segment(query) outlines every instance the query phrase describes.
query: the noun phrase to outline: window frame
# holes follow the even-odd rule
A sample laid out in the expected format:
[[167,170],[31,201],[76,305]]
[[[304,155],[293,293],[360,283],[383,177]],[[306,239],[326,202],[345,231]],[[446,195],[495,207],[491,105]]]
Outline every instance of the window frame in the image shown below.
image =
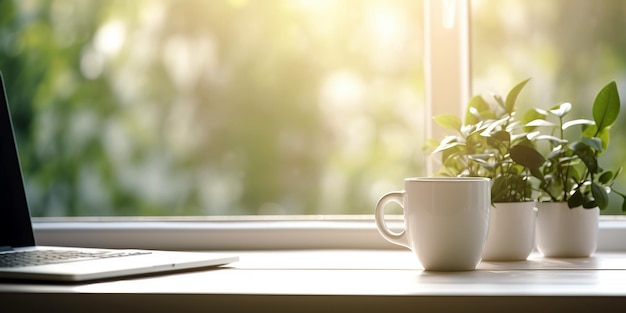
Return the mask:
[[[32,218],[37,244],[123,248],[135,248],[177,250],[246,250],[289,249],[401,249],[401,247],[388,243],[378,234],[373,215],[334,216],[246,216],[224,217],[117,217],[97,218],[75,217],[51,218]],[[425,37],[426,111],[424,122],[426,139],[442,133],[432,122],[431,116],[443,113],[463,114],[462,107],[469,97],[470,84],[469,17],[469,0],[450,0],[438,1],[424,0],[425,16]],[[626,237],[626,218],[619,216],[601,216],[599,226],[598,251],[626,251],[626,241],[620,239]],[[393,228],[402,228],[402,216],[389,216],[388,225]],[[445,19],[450,18],[453,12],[454,22],[451,26]],[[427,174],[432,173],[432,164],[427,164]]]
[[[212,218],[214,217],[160,218],[38,218],[34,219],[34,230],[37,243],[43,245],[85,246],[90,247],[158,249],[167,250],[265,250],[306,249],[402,249],[402,247],[386,242],[378,233],[373,216],[367,215],[357,216],[293,216]],[[599,224],[598,251],[609,252],[626,251],[626,216],[601,216]],[[402,228],[402,216],[390,216],[387,223],[390,228]]]

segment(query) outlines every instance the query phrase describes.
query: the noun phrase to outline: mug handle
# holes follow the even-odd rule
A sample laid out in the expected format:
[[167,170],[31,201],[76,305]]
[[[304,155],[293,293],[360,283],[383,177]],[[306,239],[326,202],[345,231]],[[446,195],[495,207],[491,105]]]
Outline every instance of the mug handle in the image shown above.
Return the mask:
[[388,228],[385,222],[384,213],[384,208],[387,204],[391,202],[395,202],[401,206],[404,212],[404,207],[403,200],[405,192],[403,191],[396,191],[394,192],[390,192],[381,197],[376,206],[375,217],[376,225],[380,234],[388,241],[394,244],[406,247],[410,249],[406,234],[406,229],[404,229],[398,233],[393,231]]

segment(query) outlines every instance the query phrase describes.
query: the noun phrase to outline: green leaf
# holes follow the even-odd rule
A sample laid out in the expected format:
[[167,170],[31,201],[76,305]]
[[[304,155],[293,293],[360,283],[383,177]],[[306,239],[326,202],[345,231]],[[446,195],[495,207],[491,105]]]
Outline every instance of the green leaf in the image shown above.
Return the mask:
[[576,190],[572,196],[567,200],[568,206],[569,208],[573,208],[578,207],[583,205],[585,201],[584,197],[581,191],[580,190]]
[[492,94],[492,97],[497,103],[500,107],[505,108],[505,103],[503,99],[500,95],[496,94]]
[[562,148],[562,146],[558,146],[556,147],[550,151],[546,157],[547,159],[551,160],[557,158],[563,153]]
[[581,142],[583,142],[587,145],[599,152],[603,151],[603,144],[601,139],[599,138],[594,137],[592,138],[583,137],[582,139],[581,137]]
[[545,178],[543,174],[539,168],[530,168],[530,171],[532,175],[540,180],[540,181],[545,182]]
[[598,129],[594,121],[594,124],[590,125],[583,125],[583,129],[582,136],[585,137],[593,137],[597,136],[598,131],[596,130]]
[[[516,145],[523,145],[528,146],[532,148],[534,148],[533,142],[527,137],[531,135],[532,134],[527,134],[529,135],[527,136],[524,135],[520,136],[518,140],[515,141]],[[513,136],[512,139],[510,140],[518,139],[513,137],[517,137],[518,136]]]
[[575,120],[574,120],[566,122],[562,125],[562,129],[565,130],[573,126],[580,125],[595,125],[595,122],[587,119],[577,119]]
[[598,128],[597,131],[599,132],[612,125],[616,120],[619,114],[620,108],[620,102],[619,93],[615,81],[612,81],[604,87],[602,89],[597,95],[593,105],[593,118]]
[[575,167],[571,167],[570,169],[569,167],[569,176],[572,180],[576,181],[580,181],[581,179],[581,174],[579,170]]
[[536,150],[532,147],[524,145],[516,145],[510,149],[511,159],[515,162],[527,168],[532,169],[536,169],[542,166],[545,162],[545,158]]
[[529,123],[535,120],[544,120],[548,116],[542,112],[544,111],[540,111],[536,109],[531,109],[524,113],[522,117],[521,121],[524,126],[524,131],[528,132],[533,131],[536,127],[532,126],[528,126],[528,122]]
[[440,152],[445,152],[451,149],[455,149],[459,147],[464,145],[463,143],[455,142],[450,142],[452,143],[444,144],[443,144],[439,146],[434,150],[433,150],[432,154],[436,154]]
[[461,131],[462,124],[460,119],[456,116],[451,114],[441,114],[443,115],[438,115],[434,117],[433,118],[434,121],[440,126],[444,128],[455,130],[459,132]]
[[537,140],[547,140],[551,142],[553,146],[564,144],[568,143],[567,142],[567,140],[562,139],[558,137],[549,135],[540,135],[535,138]]
[[598,184],[594,182],[592,182],[591,186],[591,190],[596,204],[600,210],[603,210],[607,208],[609,199],[605,188]]
[[511,143],[531,142],[532,139],[534,141],[535,136],[539,134],[537,132],[533,132],[531,133],[525,133],[515,134],[511,134]]
[[597,207],[597,205],[594,199],[590,197],[583,200],[585,200],[582,206],[586,209],[592,209],[596,207]]
[[471,159],[488,160],[494,157],[494,154],[488,153],[485,153],[481,154],[472,154],[467,156]]
[[568,169],[563,169],[566,167],[574,167],[580,164],[581,160],[579,156],[574,154],[575,155],[561,157],[557,156],[555,158],[551,159],[552,165],[556,165],[558,164],[561,169],[561,173],[566,170],[570,170]]
[[452,177],[460,175],[463,170],[467,167],[465,163],[461,162],[457,159],[451,156],[447,158],[442,162],[443,164],[438,173],[440,176],[443,172],[445,176],[450,176]]
[[587,137],[590,138],[595,137],[600,139],[602,143],[602,148],[601,152],[607,149],[610,141],[610,131],[611,127],[607,127],[602,130],[598,132],[596,127],[597,126],[593,125],[585,129],[583,133],[583,137]]
[[455,142],[459,142],[459,138],[458,137],[453,135],[449,135],[449,136],[444,137],[438,145],[443,145]]
[[529,78],[519,83],[514,87],[511,89],[506,98],[506,104],[505,109],[506,113],[511,114],[514,112],[515,106],[516,101],[519,94],[524,87],[531,78]]
[[602,184],[608,184],[613,178],[613,174],[611,171],[607,171],[603,173],[602,173],[598,179],[598,181]]
[[471,98],[468,104],[464,122],[465,122],[465,125],[472,125],[476,124],[482,120],[483,120],[483,113],[491,110],[489,104],[479,95],[478,95]]
[[626,214],[626,195],[622,193],[618,192],[614,190],[612,191],[622,198],[622,212],[625,212]]
[[549,110],[548,109],[548,113],[557,117],[561,118],[571,111],[572,107],[571,103],[566,102],[554,107]]
[[506,131],[496,131],[489,136],[503,142],[509,142],[511,139],[510,133]]
[[506,180],[504,176],[499,176],[492,180],[491,195],[492,202],[493,201],[499,200],[503,198],[504,198],[508,190],[507,187]]
[[497,119],[492,119],[484,123],[484,126],[486,126],[482,132],[481,135],[487,137],[492,136],[492,135],[496,130],[497,129],[502,129],[504,125],[508,123],[509,122],[509,118],[507,117],[503,117],[505,118]]
[[557,125],[551,122],[545,120],[539,119],[537,119],[527,123],[525,126],[528,127],[556,127]]
[[[486,169],[486,170],[491,172],[492,171],[496,168],[496,164],[492,162],[488,162],[481,160],[472,160],[472,161],[477,163],[481,168]],[[481,176],[483,176],[482,174]]]
[[592,147],[588,145],[582,141],[576,141],[570,145],[570,149],[574,150],[575,155],[579,157],[583,162],[589,171],[594,174],[599,172],[598,161]]

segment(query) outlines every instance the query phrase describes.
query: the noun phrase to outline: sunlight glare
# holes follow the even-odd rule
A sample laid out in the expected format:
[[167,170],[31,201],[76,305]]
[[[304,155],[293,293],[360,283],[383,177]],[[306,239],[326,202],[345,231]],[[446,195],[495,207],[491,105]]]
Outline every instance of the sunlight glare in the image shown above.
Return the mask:
[[94,45],[96,50],[108,56],[114,55],[121,49],[124,44],[126,37],[126,30],[124,24],[120,20],[110,21],[99,28],[95,37],[94,41]]
[[320,10],[324,9],[328,9],[329,7],[333,2],[334,1],[328,0],[299,0],[295,2],[301,7],[305,9],[316,9]]
[[242,8],[248,5],[249,1],[247,0],[229,0],[228,2],[232,7],[237,8]]
[[368,19],[369,27],[374,37],[375,44],[381,44],[384,46],[392,45],[401,42],[404,37],[405,22],[397,10],[389,7],[374,7],[369,10]]
[[338,110],[343,111],[351,111],[358,107],[358,105],[361,101],[364,94],[364,86],[359,76],[347,70],[340,70],[329,75],[326,79],[322,87],[322,107],[330,113]]

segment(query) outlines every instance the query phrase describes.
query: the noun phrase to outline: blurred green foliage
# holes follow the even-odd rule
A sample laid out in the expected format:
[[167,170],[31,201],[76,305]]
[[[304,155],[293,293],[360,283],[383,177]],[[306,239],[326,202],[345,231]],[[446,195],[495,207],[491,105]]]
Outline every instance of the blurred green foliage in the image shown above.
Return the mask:
[[423,92],[421,2],[408,1],[319,1],[263,0],[198,1],[33,0],[0,1],[0,67],[5,77],[32,214],[38,216],[309,214],[371,213],[373,203],[384,192],[401,187],[403,177],[419,175],[422,165],[419,139]]
[[[0,67],[5,77],[32,214],[38,216],[317,214],[371,214],[373,204],[383,192],[402,188],[403,177],[423,175],[423,30],[422,1],[402,0],[176,0],[0,0]],[[500,93],[522,78],[534,77],[518,103],[548,108],[564,101],[571,102],[582,111],[573,113],[584,118],[598,88],[615,79],[622,95],[626,94],[626,37],[620,33],[626,28],[626,7],[621,0],[472,0],[472,75],[473,95],[490,89]],[[623,165],[626,125],[617,122],[611,153],[603,163],[613,168]],[[626,184],[623,176],[616,185],[623,191]],[[619,208],[604,211],[609,214],[620,212]]]

